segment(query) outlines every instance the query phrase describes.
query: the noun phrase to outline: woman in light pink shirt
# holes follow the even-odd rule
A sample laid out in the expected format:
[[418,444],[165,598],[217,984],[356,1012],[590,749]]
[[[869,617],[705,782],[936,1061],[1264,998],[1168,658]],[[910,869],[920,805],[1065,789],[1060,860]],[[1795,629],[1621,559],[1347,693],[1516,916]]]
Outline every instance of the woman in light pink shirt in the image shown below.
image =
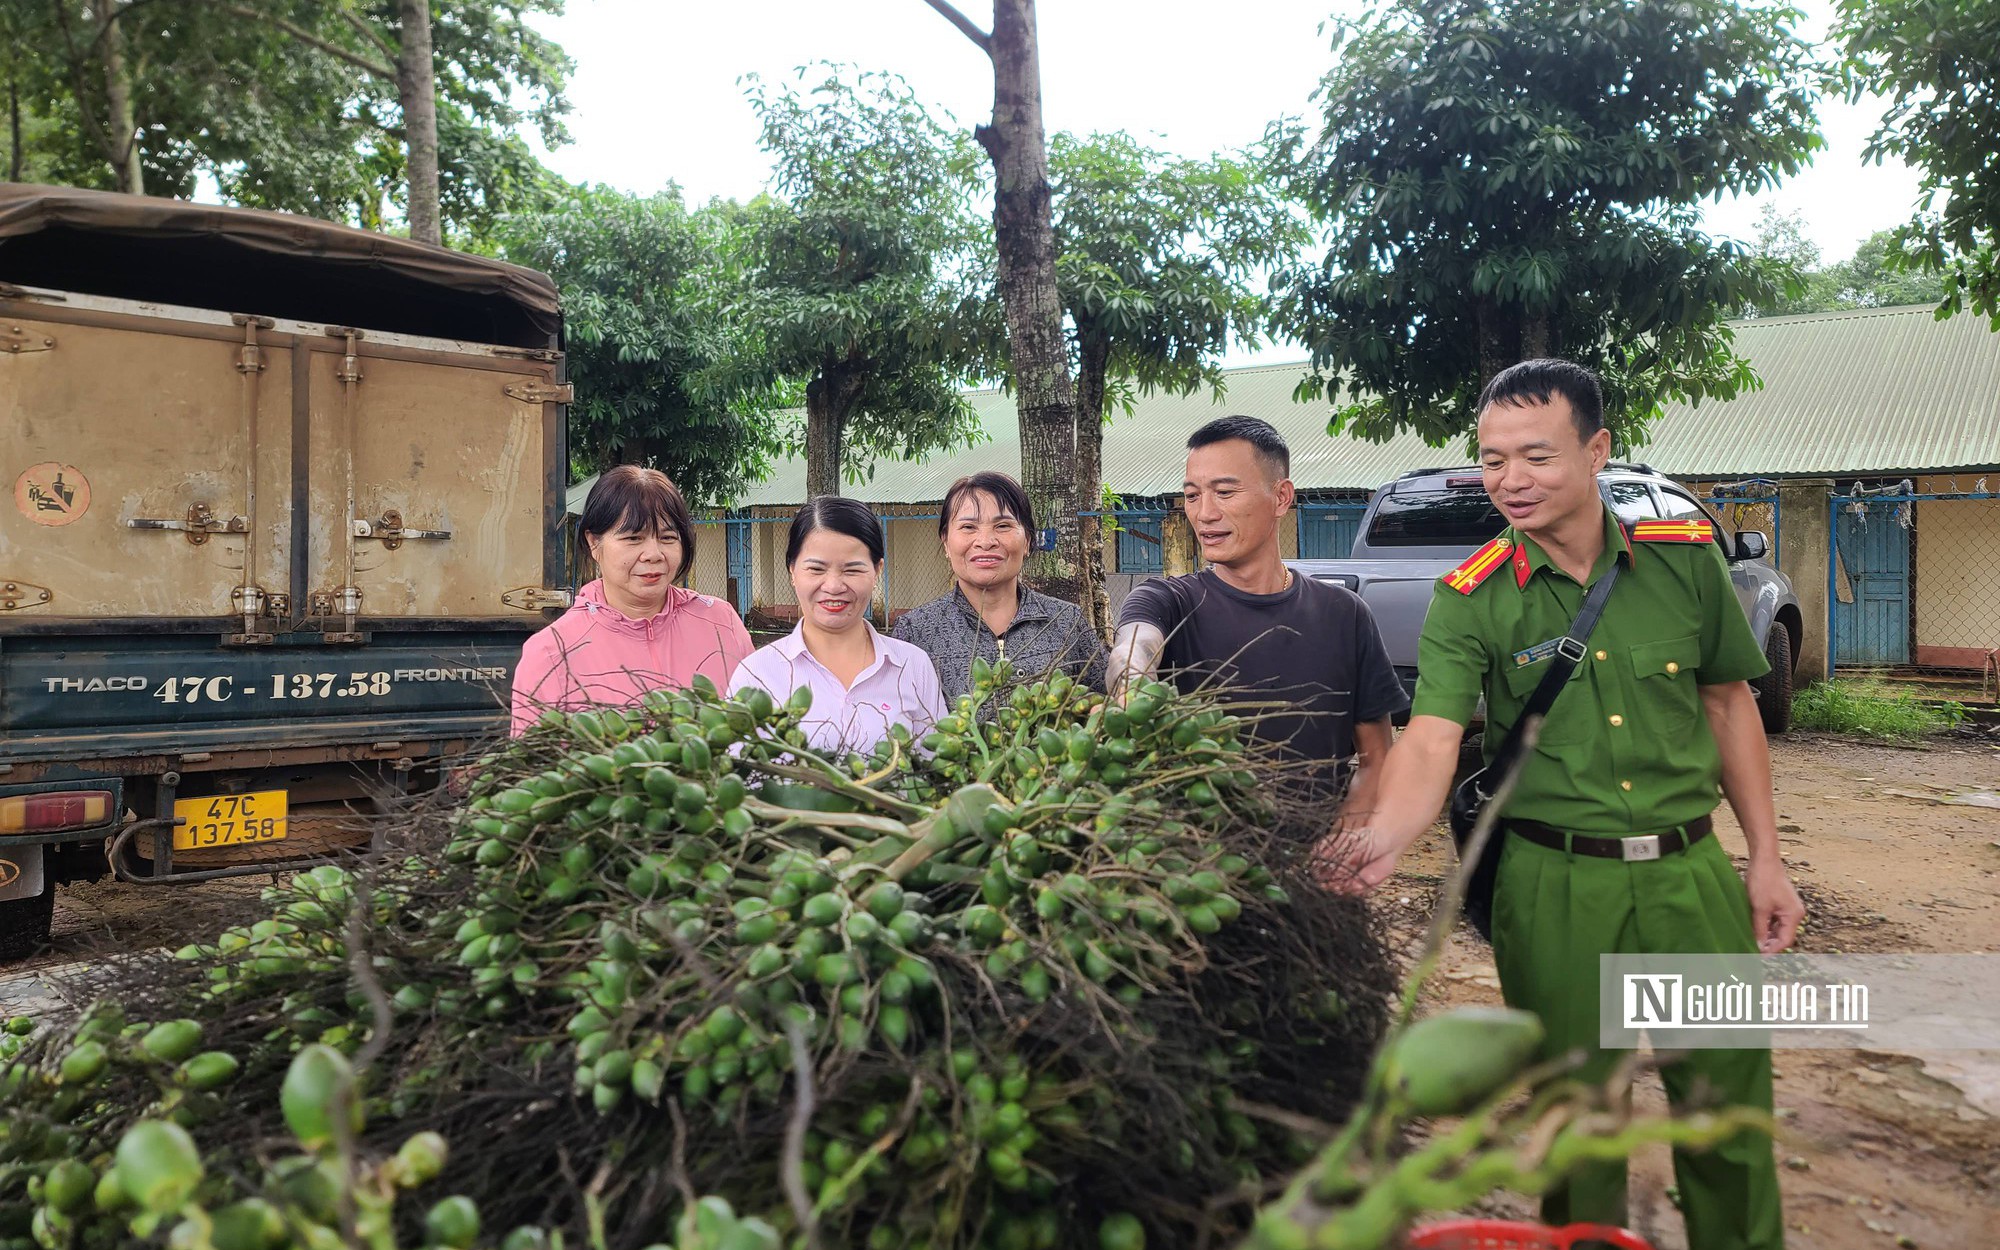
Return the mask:
[[810,501],[794,516],[785,559],[800,609],[800,624],[791,634],[754,652],[737,667],[728,687],[731,693],[759,686],[781,703],[802,686],[812,690],[812,705],[801,726],[811,749],[821,753],[869,752],[887,736],[892,725],[906,725],[913,738],[921,739],[943,714],[943,695],[930,657],[918,647],[876,632],[865,616],[882,572],[886,541],[879,521],[865,505],[843,497],[821,496]]
[[570,710],[592,705],[631,706],[653,689],[688,687],[697,675],[705,675],[720,688],[752,648],[747,630],[731,606],[677,584],[694,565],[695,541],[689,509],[677,488],[658,470],[623,464],[602,474],[588,496],[578,527],[602,576],[582,587],[568,612],[526,642],[513,684],[512,733],[518,736],[550,708]]

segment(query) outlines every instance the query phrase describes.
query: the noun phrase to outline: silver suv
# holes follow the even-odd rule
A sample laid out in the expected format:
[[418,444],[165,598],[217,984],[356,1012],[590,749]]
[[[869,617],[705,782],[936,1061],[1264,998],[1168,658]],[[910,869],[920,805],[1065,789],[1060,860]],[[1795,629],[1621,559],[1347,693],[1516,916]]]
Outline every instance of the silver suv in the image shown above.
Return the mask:
[[[1300,573],[1347,587],[1369,603],[1405,685],[1414,691],[1418,638],[1431,595],[1431,584],[1507,526],[1485,494],[1478,466],[1412,471],[1372,495],[1349,559],[1288,561]],[[1795,662],[1803,627],[1802,614],[1790,580],[1768,560],[1769,537],[1758,530],[1734,531],[1683,486],[1645,465],[1613,463],[1599,477],[1600,485],[1614,512],[1625,522],[1650,518],[1709,520],[1715,526],[1738,598],[1770,664],[1770,673],[1753,683],[1766,733],[1782,733],[1789,727]]]

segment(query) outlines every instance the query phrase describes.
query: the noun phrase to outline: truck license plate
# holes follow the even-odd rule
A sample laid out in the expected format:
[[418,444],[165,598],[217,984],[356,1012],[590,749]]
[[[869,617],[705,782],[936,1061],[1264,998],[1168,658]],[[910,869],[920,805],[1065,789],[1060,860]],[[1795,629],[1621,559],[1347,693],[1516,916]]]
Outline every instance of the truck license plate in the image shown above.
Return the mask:
[[176,800],[173,814],[185,822],[176,826],[173,835],[174,850],[187,850],[285,839],[287,832],[288,795],[286,791],[274,790]]

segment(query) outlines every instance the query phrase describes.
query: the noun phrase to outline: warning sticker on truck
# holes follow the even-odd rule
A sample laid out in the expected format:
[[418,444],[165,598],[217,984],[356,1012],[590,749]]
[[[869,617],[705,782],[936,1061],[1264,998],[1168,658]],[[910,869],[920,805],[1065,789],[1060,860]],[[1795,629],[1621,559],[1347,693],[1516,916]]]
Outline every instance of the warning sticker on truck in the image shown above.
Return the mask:
[[55,462],[45,462],[31,467],[19,474],[15,484],[15,501],[17,509],[31,521],[43,526],[56,527],[67,525],[80,518],[89,508],[91,497],[89,484],[83,473],[74,466]]

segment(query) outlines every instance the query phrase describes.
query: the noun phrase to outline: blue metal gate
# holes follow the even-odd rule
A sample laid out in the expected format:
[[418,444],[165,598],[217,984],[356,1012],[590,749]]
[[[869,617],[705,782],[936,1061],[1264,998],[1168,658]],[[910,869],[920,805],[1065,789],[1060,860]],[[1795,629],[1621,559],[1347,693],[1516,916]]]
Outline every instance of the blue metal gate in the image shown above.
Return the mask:
[[1116,510],[1112,515],[1118,527],[1117,535],[1115,572],[1129,574],[1157,574],[1163,571],[1163,539],[1164,510]]
[[1907,665],[1911,660],[1910,611],[1911,530],[1903,523],[1911,504],[1904,498],[1879,499],[1833,496],[1832,503],[1836,552],[1832,563],[1830,591],[1834,606],[1835,665]]
[[1366,509],[1365,501],[1327,503],[1302,503],[1297,508],[1298,553],[1299,559],[1347,559],[1359,534],[1360,521]]
[[739,614],[748,615],[752,605],[752,567],[751,521],[730,518],[725,523],[727,555],[727,576],[730,593]]

